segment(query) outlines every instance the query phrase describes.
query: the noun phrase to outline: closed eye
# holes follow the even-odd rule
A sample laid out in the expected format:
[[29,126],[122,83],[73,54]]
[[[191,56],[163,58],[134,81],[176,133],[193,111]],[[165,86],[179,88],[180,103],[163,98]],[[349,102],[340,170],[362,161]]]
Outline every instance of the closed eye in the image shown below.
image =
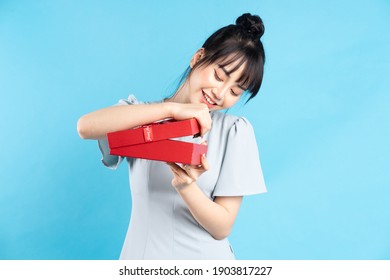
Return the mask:
[[216,80],[220,82],[224,81],[219,77],[219,76],[216,70],[214,70],[214,75]]
[[238,97],[240,94],[235,93],[234,90],[231,90],[231,94],[234,96]]

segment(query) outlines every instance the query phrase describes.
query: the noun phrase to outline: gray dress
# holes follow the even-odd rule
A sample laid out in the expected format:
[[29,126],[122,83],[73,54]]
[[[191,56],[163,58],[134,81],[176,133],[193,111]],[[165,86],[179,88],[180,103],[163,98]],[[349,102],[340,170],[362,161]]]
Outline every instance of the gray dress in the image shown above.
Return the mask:
[[[184,202],[171,184],[173,176],[168,166],[163,162],[140,159],[126,158],[129,168],[132,203],[131,217],[128,230],[121,254],[119,259],[235,259],[234,254],[227,238],[220,240],[215,240],[193,217]],[[212,200],[217,196],[242,196],[262,193],[266,191],[258,154],[258,150],[253,129],[249,122],[245,118],[232,116],[221,112],[212,112],[212,128],[203,138],[208,141],[208,151],[206,156],[210,169],[198,178],[197,183],[207,197]],[[109,155],[109,149],[106,140],[99,140],[99,146],[103,156],[102,161],[104,165],[115,170],[124,158]],[[120,100],[118,105],[127,105],[139,103],[132,94],[127,100]],[[201,139],[194,139],[190,136],[177,139],[181,141],[194,142],[200,143]]]

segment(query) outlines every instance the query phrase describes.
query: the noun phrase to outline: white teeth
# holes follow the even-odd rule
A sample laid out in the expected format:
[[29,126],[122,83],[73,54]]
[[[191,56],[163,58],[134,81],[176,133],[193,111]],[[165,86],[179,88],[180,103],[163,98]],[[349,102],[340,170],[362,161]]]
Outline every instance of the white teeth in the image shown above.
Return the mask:
[[214,103],[205,93],[204,96],[207,102],[211,104],[212,105],[216,105],[216,103]]

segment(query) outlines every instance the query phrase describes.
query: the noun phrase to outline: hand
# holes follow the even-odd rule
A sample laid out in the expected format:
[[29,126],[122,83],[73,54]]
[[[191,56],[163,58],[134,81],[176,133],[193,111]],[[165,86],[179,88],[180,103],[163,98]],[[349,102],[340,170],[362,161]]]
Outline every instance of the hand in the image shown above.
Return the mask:
[[[191,184],[196,181],[199,177],[201,175],[209,169],[209,166],[207,162],[205,154],[201,155],[201,165],[181,165],[174,163],[167,163],[171,170],[173,174],[172,184],[175,189],[179,190]],[[205,142],[201,144],[207,144]]]
[[212,121],[207,105],[203,104],[195,104],[171,103],[174,104],[172,111],[172,117],[177,120],[182,120],[194,118],[198,121],[200,129],[200,136],[203,137],[206,133],[206,132],[210,130]]

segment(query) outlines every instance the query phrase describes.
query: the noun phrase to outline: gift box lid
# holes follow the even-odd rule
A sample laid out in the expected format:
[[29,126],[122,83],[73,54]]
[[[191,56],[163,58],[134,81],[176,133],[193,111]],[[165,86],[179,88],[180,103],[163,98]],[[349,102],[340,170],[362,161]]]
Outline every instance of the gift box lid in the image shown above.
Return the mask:
[[171,120],[165,120],[163,121],[145,125],[135,128],[121,131],[111,132],[107,134],[108,144],[111,149],[116,148],[158,141],[173,138],[192,135],[196,136],[200,131],[198,123],[196,119],[190,119],[179,121],[174,120],[170,119]]

